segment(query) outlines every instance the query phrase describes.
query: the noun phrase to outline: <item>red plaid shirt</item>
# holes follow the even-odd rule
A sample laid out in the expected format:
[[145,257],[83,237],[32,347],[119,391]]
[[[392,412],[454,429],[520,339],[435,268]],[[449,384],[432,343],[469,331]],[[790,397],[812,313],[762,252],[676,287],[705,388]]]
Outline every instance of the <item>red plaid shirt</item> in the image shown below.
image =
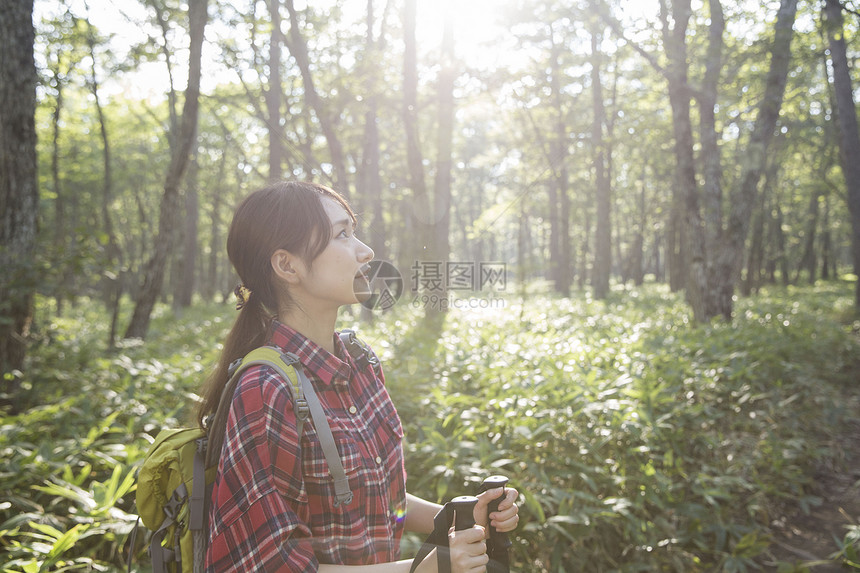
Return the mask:
[[335,344],[338,358],[283,324],[276,323],[269,343],[297,355],[316,389],[335,438],[354,498],[347,506],[334,507],[334,486],[311,417],[305,422],[300,448],[289,383],[281,380],[270,367],[253,367],[243,374],[234,395],[214,486],[210,511],[210,542],[206,558],[206,571],[280,571],[301,572],[316,571],[319,564],[367,565],[398,560],[405,515],[405,470],[401,443],[403,434],[401,422],[387,392],[381,372],[378,377],[370,364],[360,369],[335,334]]

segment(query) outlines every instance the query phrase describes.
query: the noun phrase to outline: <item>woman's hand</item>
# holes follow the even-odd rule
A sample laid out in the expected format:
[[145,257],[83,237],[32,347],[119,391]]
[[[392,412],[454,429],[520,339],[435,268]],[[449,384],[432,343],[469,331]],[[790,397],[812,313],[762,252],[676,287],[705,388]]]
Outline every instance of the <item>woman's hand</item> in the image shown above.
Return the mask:
[[488,505],[494,500],[502,496],[502,488],[491,489],[478,495],[479,500],[474,509],[474,516],[476,523],[485,526],[489,525],[501,532],[510,532],[516,528],[519,520],[516,502],[519,494],[516,489],[509,487],[504,487],[505,495],[500,501],[498,510],[488,514]]
[[487,555],[487,547],[485,541],[485,528],[475,524],[472,528],[455,531],[453,527],[448,531],[449,547],[452,573],[484,573],[489,559]]

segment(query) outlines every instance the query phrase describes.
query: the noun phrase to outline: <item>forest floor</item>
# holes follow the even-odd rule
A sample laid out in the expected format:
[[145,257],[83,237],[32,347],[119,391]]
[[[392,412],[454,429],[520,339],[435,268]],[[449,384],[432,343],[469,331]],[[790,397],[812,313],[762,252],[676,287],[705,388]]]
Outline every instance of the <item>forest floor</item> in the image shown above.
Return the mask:
[[810,571],[816,573],[845,572],[852,569],[842,564],[841,560],[831,560],[830,556],[839,551],[838,543],[844,539],[847,532],[846,526],[860,524],[860,420],[847,424],[837,439],[840,446],[840,455],[830,463],[826,464],[817,472],[813,494],[821,499],[821,503],[805,512],[799,508],[793,508],[775,522],[771,548],[775,571],[777,563],[793,563],[796,571]]

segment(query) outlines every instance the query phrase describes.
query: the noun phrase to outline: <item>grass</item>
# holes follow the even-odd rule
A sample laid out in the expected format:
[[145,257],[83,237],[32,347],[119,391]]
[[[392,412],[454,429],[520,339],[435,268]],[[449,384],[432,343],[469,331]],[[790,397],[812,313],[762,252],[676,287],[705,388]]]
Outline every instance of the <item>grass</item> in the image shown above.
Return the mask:
[[[807,288],[778,289],[738,301],[733,322],[693,325],[682,299],[659,286],[614,289],[607,301],[594,301],[584,294],[565,299],[537,293],[524,300],[509,295],[502,309],[451,310],[442,320],[425,320],[421,311],[405,304],[367,324],[344,312],[342,326],[355,326],[383,359],[388,386],[405,424],[410,492],[441,501],[472,490],[489,473],[506,473],[521,493],[521,521],[513,551],[516,568],[523,571],[743,571],[758,568],[768,555],[770,518],[785,504],[815,504],[810,483],[816,467],[832,455],[841,421],[858,417],[859,323],[851,305],[851,284],[833,283]],[[126,343],[113,354],[103,352],[107,321],[98,305],[84,302],[60,320],[42,300],[36,340],[23,380],[25,413],[2,418],[0,472],[0,548],[4,571],[79,569],[113,570],[123,566],[122,548],[133,521],[133,474],[157,428],[187,420],[198,387],[214,360],[233,313],[227,305],[198,304],[178,319],[160,307],[147,343]]]

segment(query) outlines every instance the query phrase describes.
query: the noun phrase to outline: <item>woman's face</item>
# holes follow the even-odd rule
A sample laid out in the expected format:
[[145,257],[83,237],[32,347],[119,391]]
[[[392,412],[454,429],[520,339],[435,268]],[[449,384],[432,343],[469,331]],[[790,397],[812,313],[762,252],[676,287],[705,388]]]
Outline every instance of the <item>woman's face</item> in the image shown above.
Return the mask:
[[361,270],[374,256],[373,250],[356,237],[354,224],[350,216],[342,206],[334,200],[323,197],[322,204],[331,224],[331,234],[329,243],[319,256],[313,260],[310,270],[304,263],[297,264],[301,280],[297,286],[301,291],[300,298],[306,301],[314,299],[325,306],[331,305],[337,307],[367,300],[371,293],[367,278]]

